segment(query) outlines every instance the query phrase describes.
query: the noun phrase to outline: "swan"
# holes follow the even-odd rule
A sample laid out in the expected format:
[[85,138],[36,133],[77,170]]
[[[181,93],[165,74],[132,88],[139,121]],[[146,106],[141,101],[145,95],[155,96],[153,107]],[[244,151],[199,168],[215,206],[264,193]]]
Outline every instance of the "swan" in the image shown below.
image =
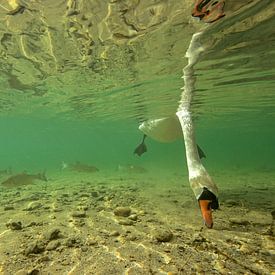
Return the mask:
[[182,89],[181,99],[176,113],[170,117],[148,120],[143,122],[139,125],[139,129],[144,133],[143,139],[141,143],[134,152],[140,156],[143,153],[147,151],[145,143],[145,138],[148,136],[160,142],[171,142],[179,138],[184,138],[186,159],[187,163],[189,182],[199,205],[204,223],[207,228],[213,228],[213,222],[212,211],[219,208],[218,195],[218,188],[201,162],[201,158],[204,155],[202,151],[198,146],[195,139],[195,134],[190,107],[195,84],[194,66],[198,61],[201,54],[204,50],[201,46],[199,41],[202,34],[202,31],[193,35],[188,49],[185,56],[188,58],[188,63],[183,70],[184,87]]

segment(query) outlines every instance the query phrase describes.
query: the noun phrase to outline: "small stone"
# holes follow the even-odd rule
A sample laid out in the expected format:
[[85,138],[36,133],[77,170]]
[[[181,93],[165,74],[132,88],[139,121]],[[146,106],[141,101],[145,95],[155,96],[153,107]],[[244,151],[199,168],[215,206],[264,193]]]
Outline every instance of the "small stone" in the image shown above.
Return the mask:
[[110,234],[111,237],[116,237],[120,235],[121,234],[117,231],[112,231]]
[[4,207],[4,211],[13,210],[15,209],[13,208],[15,207],[11,206],[8,205]]
[[87,211],[89,207],[85,205],[79,205],[78,207],[77,205],[77,210],[80,211],[85,212],[83,211]]
[[22,228],[22,223],[19,221],[11,221],[7,223],[6,224],[6,225],[9,229],[14,230],[21,230]]
[[81,243],[81,242],[80,238],[74,237],[70,237],[66,239],[64,243],[65,246],[70,247],[75,247],[80,245]]
[[242,218],[230,218],[229,221],[231,224],[236,225],[242,225],[246,226],[250,224],[250,223],[249,221]]
[[40,273],[41,272],[37,269],[35,268],[33,269],[29,271],[28,270],[28,275],[39,275]]
[[169,242],[173,237],[173,235],[171,231],[167,229],[155,229],[152,233],[153,237],[159,242]]
[[30,243],[29,244],[25,250],[24,253],[27,257],[30,254],[38,254],[44,251],[45,249],[45,244],[43,242],[39,241],[35,241]]
[[117,216],[128,217],[131,213],[131,209],[128,207],[118,207],[114,210],[114,214]]
[[43,234],[45,239],[48,241],[55,240],[61,237],[61,233],[60,229],[56,228],[52,228],[54,229],[51,229]]
[[92,197],[98,197],[99,195],[97,191],[92,191],[91,194]]
[[81,210],[77,211],[74,211],[71,215],[72,217],[77,218],[82,218],[86,217],[86,212],[84,211],[79,211]]
[[34,202],[30,202],[26,208],[23,210],[30,211],[36,210],[42,207],[42,204],[41,203],[37,201],[32,201]]
[[121,225],[130,226],[134,224],[135,223],[131,220],[126,219],[122,219],[117,222]]
[[33,221],[29,223],[24,227],[31,227],[39,225],[38,223],[37,225],[37,223]]
[[91,246],[93,246],[97,244],[97,240],[93,239],[89,239],[86,241],[86,245]]
[[47,243],[46,250],[50,250],[48,251],[53,250],[54,250],[58,247],[60,246],[60,241],[58,240],[54,240],[52,242],[51,240],[48,244]]
[[85,247],[81,247],[82,252],[87,252],[88,251],[88,247],[84,246]]
[[50,257],[47,255],[43,255],[38,259],[38,263],[39,261],[40,263],[50,261]]
[[224,204],[229,207],[236,206],[238,206],[240,203],[239,202],[232,199],[229,199],[225,201]]
[[134,221],[137,221],[138,217],[136,214],[131,214],[128,218]]

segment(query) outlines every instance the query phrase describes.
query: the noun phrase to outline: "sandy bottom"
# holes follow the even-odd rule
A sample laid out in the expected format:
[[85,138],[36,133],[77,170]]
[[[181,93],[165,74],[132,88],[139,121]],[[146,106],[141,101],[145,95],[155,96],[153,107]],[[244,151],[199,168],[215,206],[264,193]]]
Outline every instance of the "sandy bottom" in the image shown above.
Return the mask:
[[274,216],[275,174],[270,172],[241,174],[236,171],[235,175],[221,173],[214,179],[220,183],[220,209],[214,213],[215,222],[213,230],[204,228],[197,203],[184,177],[177,174],[157,177],[149,174],[138,175],[123,173],[106,173],[100,172],[92,174],[78,173],[53,173],[48,175],[49,179],[47,183],[38,181],[34,184],[14,189],[0,187],[0,274],[100,274],[104,275],[113,274],[264,274],[275,274],[274,233]]

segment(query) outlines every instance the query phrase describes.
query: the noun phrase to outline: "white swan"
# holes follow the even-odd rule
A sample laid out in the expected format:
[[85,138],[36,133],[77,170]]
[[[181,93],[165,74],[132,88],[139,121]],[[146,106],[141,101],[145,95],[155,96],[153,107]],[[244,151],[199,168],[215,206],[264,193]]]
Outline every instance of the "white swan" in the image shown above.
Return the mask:
[[[138,127],[142,132],[152,138],[162,142],[169,142],[174,140],[183,136],[184,138],[190,185],[198,201],[205,224],[208,228],[212,228],[213,224],[212,214],[212,210],[219,208],[218,199],[218,189],[201,162],[195,138],[194,128],[190,108],[195,81],[194,71],[194,67],[204,49],[200,46],[199,39],[202,33],[195,33],[192,38],[188,49],[185,56],[188,58],[188,64],[183,70],[184,85],[179,106],[175,115],[171,117],[145,121]],[[141,145],[145,146],[143,137],[143,141]]]

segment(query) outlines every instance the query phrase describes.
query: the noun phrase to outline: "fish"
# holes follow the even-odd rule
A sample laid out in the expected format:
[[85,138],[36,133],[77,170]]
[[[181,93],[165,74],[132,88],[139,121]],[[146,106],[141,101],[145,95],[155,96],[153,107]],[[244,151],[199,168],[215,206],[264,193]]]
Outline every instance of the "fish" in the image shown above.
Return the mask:
[[100,170],[96,167],[88,164],[81,163],[78,161],[72,164],[67,164],[63,162],[62,164],[62,168],[65,169],[67,168],[73,171],[79,172],[83,172],[90,173],[98,172]]
[[138,173],[138,174],[142,173],[146,173],[147,171],[146,169],[140,166],[132,165],[118,165],[118,171],[129,173]]
[[14,175],[11,176],[1,183],[2,186],[10,188],[15,187],[28,185],[33,184],[35,180],[47,181],[47,179],[45,173],[32,174],[28,174],[24,172],[22,173],[21,173]]

